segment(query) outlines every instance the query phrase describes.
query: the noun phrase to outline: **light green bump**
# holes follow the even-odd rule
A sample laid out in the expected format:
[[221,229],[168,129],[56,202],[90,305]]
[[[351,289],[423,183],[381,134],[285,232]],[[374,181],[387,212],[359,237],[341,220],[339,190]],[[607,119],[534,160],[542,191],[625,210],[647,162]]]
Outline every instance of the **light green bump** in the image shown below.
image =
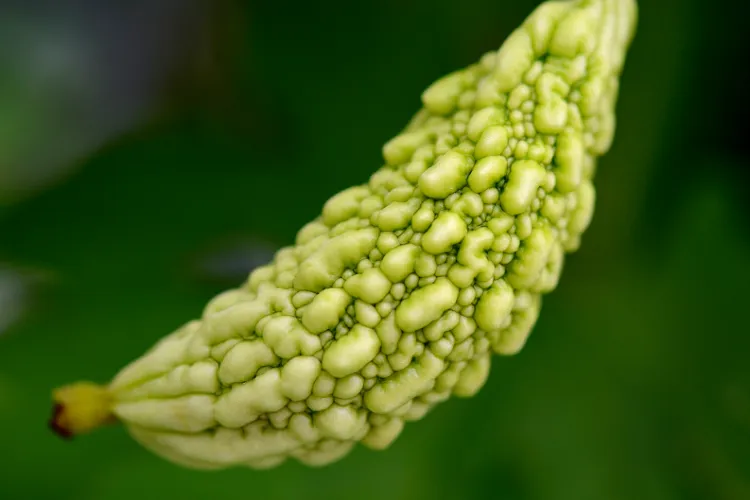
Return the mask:
[[495,353],[508,356],[517,354],[524,346],[532,329],[538,318],[540,310],[540,299],[538,295],[534,295],[531,299],[531,303],[527,307],[513,312],[513,320],[510,326],[500,332],[496,340],[493,341],[492,346]]
[[420,399],[415,401],[409,406],[408,411],[404,412],[403,417],[405,421],[417,421],[425,417],[432,406],[446,400],[450,397],[450,393],[444,394],[439,394],[434,392],[430,392],[423,395]]
[[548,257],[555,241],[551,230],[546,226],[542,226],[534,229],[529,237],[524,241],[515,258],[508,268],[508,273],[505,278],[510,285],[517,289],[526,289],[533,285],[539,278],[547,262]]
[[404,133],[392,139],[385,144],[383,148],[383,156],[385,160],[389,165],[396,166],[406,162],[410,160],[417,148],[429,140],[429,132],[425,130],[419,130],[417,131]]
[[289,359],[300,354],[305,355],[312,355],[323,349],[319,337],[308,332],[300,322],[295,318],[287,316],[279,316],[271,319],[263,328],[263,339],[271,348],[277,356],[285,359]]
[[373,214],[379,210],[384,206],[384,202],[381,196],[376,195],[372,195],[365,198],[361,201],[358,214],[360,218],[365,219],[370,218]]
[[377,248],[381,253],[386,254],[392,250],[400,245],[398,238],[394,233],[388,232],[381,232],[378,238],[377,243]]
[[555,156],[556,189],[562,193],[568,193],[577,189],[583,179],[583,164],[584,150],[582,141],[579,135],[566,130],[559,136]]
[[475,97],[475,106],[478,108],[483,108],[488,106],[501,105],[504,101],[504,97],[501,93],[494,77],[488,76],[480,79],[477,86],[477,91]]
[[[614,116],[608,112],[603,112],[600,116],[600,126],[594,133],[594,141],[590,148],[590,151],[599,155],[606,153],[610,148],[614,137],[615,127],[615,123]],[[611,94],[616,91],[611,87],[606,90],[608,91],[601,108],[605,110],[611,105],[607,104],[612,100]]]
[[208,316],[202,325],[202,336],[206,343],[213,345],[235,337],[251,337],[259,321],[271,312],[270,305],[267,301],[259,299],[239,302],[225,309]]
[[367,228],[362,230],[351,231],[335,237],[323,244],[320,248],[301,263],[294,281],[294,287],[298,290],[305,290],[317,292],[329,287],[339,278],[345,269],[353,267],[361,260],[366,257],[375,246],[379,232],[374,228]]
[[398,247],[392,250],[385,255],[380,265],[380,269],[385,276],[393,283],[398,283],[404,280],[410,274],[414,271],[415,263],[417,258],[421,252],[420,248],[412,244],[407,244]]
[[546,50],[559,21],[566,12],[571,8],[572,2],[554,1],[547,1],[537,7],[524,23],[524,26],[531,36],[534,52],[538,55],[542,55]]
[[508,214],[503,213],[499,213],[492,218],[488,221],[487,226],[493,233],[496,236],[501,236],[508,233],[508,232],[513,226],[515,222],[515,218]]
[[243,382],[252,378],[261,367],[268,366],[272,366],[278,363],[279,359],[268,345],[261,340],[254,340],[252,341],[244,341],[237,344],[227,352],[219,368],[218,373],[219,378],[223,384],[228,385],[239,382]]
[[313,385],[319,375],[321,370],[321,366],[320,362],[317,358],[309,356],[299,356],[289,360],[282,368],[281,377],[281,393],[286,397],[293,401],[302,401],[306,399],[311,395]]
[[587,229],[592,219],[596,199],[594,185],[589,181],[583,181],[577,191],[577,206],[571,215],[568,230],[573,234],[579,235]]
[[364,445],[374,450],[383,450],[388,448],[400,434],[404,427],[404,422],[399,418],[394,417],[389,419],[383,424],[375,426],[371,426],[367,434],[361,441]]
[[213,414],[215,397],[211,395],[189,395],[183,397],[163,399],[148,399],[132,402],[122,402],[114,406],[113,411],[118,418],[149,429],[183,432],[200,432],[217,424]]
[[455,212],[470,217],[476,217],[482,214],[484,209],[484,205],[481,196],[475,192],[467,190],[465,191],[451,209]]
[[358,215],[361,200],[370,194],[369,189],[365,186],[357,186],[343,191],[332,197],[324,204],[322,211],[322,217],[323,221],[327,226],[332,227],[337,224]]
[[414,231],[420,232],[424,232],[428,229],[433,221],[435,216],[434,211],[431,206],[425,206],[423,205],[414,215],[411,222],[411,225]]
[[352,398],[361,393],[364,385],[364,378],[358,374],[352,374],[337,381],[336,386],[333,393],[334,397],[341,399],[347,399]]
[[548,101],[537,106],[534,112],[534,126],[537,131],[544,134],[559,134],[564,128],[568,121],[568,105],[562,97],[553,95]]
[[[144,428],[130,428],[136,439],[147,446],[153,446],[172,459],[179,457],[177,462],[194,467],[214,469],[226,468],[239,465],[261,464],[265,465],[291,452],[299,444],[284,431],[269,429],[264,433],[266,423],[248,426],[246,431],[221,428],[207,432],[194,434],[176,433],[160,433]],[[246,446],[249,442],[253,446]]]
[[343,377],[358,371],[375,358],[380,348],[380,339],[373,329],[360,325],[355,326],[344,336],[330,344],[324,353],[322,361],[324,370],[336,377]]
[[297,309],[301,308],[311,303],[316,296],[316,294],[312,292],[306,291],[301,291],[293,294],[291,300],[293,307]]
[[291,299],[294,292],[294,289],[270,288],[270,287],[266,289],[264,294],[268,299],[271,306],[274,311],[282,314],[289,315],[295,314],[295,308],[293,307]]
[[201,315],[204,320],[213,314],[220,312],[236,304],[252,298],[252,295],[248,294],[245,290],[239,289],[231,289],[220,293],[208,301],[203,310]]
[[555,241],[548,257],[548,260],[543,270],[540,278],[531,290],[535,292],[544,294],[553,291],[557,286],[560,278],[564,263],[564,249],[562,245],[559,241]]
[[538,102],[544,104],[555,98],[564,97],[568,95],[570,88],[569,84],[558,75],[550,72],[546,72],[541,74],[535,85],[537,93],[537,98]]
[[604,91],[604,83],[599,79],[588,79],[581,83],[578,90],[579,90],[581,97],[577,104],[580,110],[581,114],[585,117],[593,116],[597,114],[601,111],[600,105]]
[[425,90],[422,95],[422,102],[426,109],[437,115],[446,115],[454,111],[457,105],[459,96],[463,89],[463,72],[459,71],[445,76],[436,81]]
[[314,334],[319,334],[336,326],[344,315],[346,308],[351,302],[352,298],[346,291],[338,288],[329,288],[322,291],[313,298],[309,305],[305,308],[301,318],[302,325],[310,332]]
[[364,414],[358,412],[350,406],[345,407],[334,404],[325,410],[314,415],[314,425],[327,437],[340,440],[348,440],[352,439],[366,422]]
[[486,156],[478,161],[475,165],[468,179],[469,187],[476,193],[481,193],[488,189],[493,187],[504,177],[507,172],[508,166],[508,160],[503,156]]
[[461,153],[454,151],[449,151],[438,158],[436,162],[423,173],[419,178],[418,185],[420,189],[426,196],[437,199],[443,199],[462,188],[466,184],[468,175],[473,165],[472,160],[467,156]]
[[468,287],[461,290],[460,294],[459,292],[458,304],[465,307],[473,304],[477,296],[477,292],[474,287]]
[[382,320],[375,329],[381,343],[381,351],[387,355],[394,353],[397,349],[398,343],[401,338],[402,332],[398,327],[396,323],[396,317],[395,312],[392,312]]
[[580,54],[589,54],[594,50],[601,20],[600,13],[604,7],[601,2],[590,2],[588,6],[572,9],[559,21],[556,31],[549,44],[549,52],[554,55],[571,59]]
[[497,54],[494,74],[498,87],[498,92],[509,92],[522,81],[524,73],[531,68],[535,58],[531,37],[528,32],[520,28],[512,33],[502,45]]
[[474,319],[469,317],[464,316],[460,316],[458,325],[451,331],[457,343],[465,340],[469,337],[476,331],[477,325]]
[[373,362],[369,362],[362,370],[361,373],[364,378],[369,379],[374,379],[377,375],[379,370],[377,366]]
[[436,271],[437,267],[437,262],[435,256],[426,252],[422,252],[417,258],[415,262],[414,270],[417,275],[422,278],[434,275]]
[[495,281],[490,289],[484,292],[477,304],[474,316],[478,327],[487,332],[493,331],[503,327],[511,312],[515,299],[512,287],[504,280],[500,279]]
[[456,341],[456,346],[447,359],[452,362],[457,362],[466,361],[472,358],[474,354],[474,339],[468,338],[461,342]]
[[409,183],[413,184],[417,184],[419,178],[426,169],[428,168],[429,164],[427,160],[419,159],[415,159],[405,166],[403,171],[405,178]]
[[404,283],[398,283],[393,285],[390,292],[390,296],[395,300],[398,301],[402,300],[406,292],[406,287]]
[[559,194],[551,193],[545,199],[541,208],[541,214],[555,224],[559,221],[561,221],[565,214],[566,210],[566,205],[565,198]]
[[495,106],[489,106],[478,111],[473,114],[467,126],[466,132],[469,139],[474,142],[478,141],[484,131],[489,127],[496,125],[502,125],[505,121],[504,110]]
[[296,439],[303,443],[314,443],[320,440],[320,431],[312,424],[312,419],[309,415],[302,413],[291,416],[289,423],[289,431]]
[[472,285],[477,277],[478,271],[473,268],[465,266],[459,263],[454,263],[449,269],[447,275],[448,279],[459,289],[465,288]]
[[[200,322],[189,322],[173,333],[163,338],[158,342],[143,356],[131,362],[118,373],[109,386],[114,390],[118,390],[141,383],[155,377],[160,376],[185,362],[184,357],[185,351],[190,348],[191,341],[197,338],[201,340],[199,336],[189,335],[200,328]],[[211,351],[204,341],[199,344],[204,346],[206,355]]]
[[[384,201],[388,204],[394,202],[404,202],[412,200],[415,190],[414,186],[409,184],[394,188],[387,193],[384,197]],[[417,206],[421,205],[417,202]]]
[[313,395],[319,397],[332,396],[335,387],[336,379],[330,373],[322,372],[316,380],[313,386]]
[[405,368],[417,352],[418,347],[418,343],[416,335],[413,331],[405,334],[400,338],[398,346],[398,352],[391,356],[389,356],[389,360],[398,358],[398,355],[402,355],[407,360],[405,364],[397,366],[391,362],[393,368],[397,371]]
[[439,214],[429,229],[422,238],[421,245],[424,250],[435,255],[447,252],[456,244],[462,241],[467,232],[467,226],[463,219],[458,214],[448,211],[444,211]]
[[374,214],[371,218],[372,223],[382,230],[390,232],[405,228],[409,225],[412,218],[419,208],[421,204],[421,200],[414,198],[407,201],[397,201],[389,204]]
[[497,156],[503,153],[508,144],[508,132],[505,126],[501,125],[495,125],[487,128],[482,134],[476,145],[474,156],[478,159],[490,156]]
[[458,381],[459,376],[461,371],[465,368],[466,362],[461,363],[451,363],[446,370],[442,372],[436,381],[434,390],[442,392],[447,391],[451,391]]
[[457,262],[472,269],[477,273],[481,272],[488,264],[488,260],[485,253],[491,246],[495,237],[491,230],[483,227],[474,230],[468,233],[462,242],[457,255]]
[[500,196],[500,202],[504,211],[512,215],[518,215],[528,210],[533,200],[537,195],[537,191],[544,179],[546,171],[540,164],[532,160],[517,160],[511,167],[508,181],[503,190]]
[[413,353],[408,354],[401,351],[397,351],[397,352],[389,356],[388,357],[388,365],[392,371],[400,371],[405,369],[411,362],[413,357]]
[[425,350],[416,363],[404,370],[397,372],[365,393],[364,402],[369,410],[376,413],[388,413],[392,412],[428,390],[432,387],[437,376],[443,371],[445,364],[443,360],[437,357],[430,350]]
[[217,376],[218,363],[212,359],[202,361],[192,364],[187,364],[178,366],[162,376],[144,382],[128,389],[122,389],[117,392],[121,401],[142,399],[150,397],[156,398],[182,396],[188,394],[204,393],[209,394],[216,393],[219,389],[219,380]]
[[453,394],[459,397],[473,397],[483,387],[487,380],[489,374],[491,363],[490,354],[486,353],[471,360],[461,372],[457,382],[453,388]]
[[[256,268],[251,272],[247,280],[246,285],[247,289],[254,292],[257,291],[258,287],[265,282],[273,280],[276,274],[276,269],[272,264],[268,264]],[[326,225],[321,224],[320,225],[327,231]],[[325,237],[321,234],[321,238]]]
[[525,84],[521,84],[511,91],[509,95],[507,103],[507,107],[512,110],[518,109],[522,106],[524,102],[531,100],[532,96],[531,88]]
[[368,184],[371,190],[375,192],[387,192],[401,186],[409,185],[409,182],[404,178],[403,173],[400,169],[381,168],[370,176]]
[[456,312],[452,310],[449,310],[438,319],[425,327],[423,332],[427,340],[433,342],[438,340],[458,325],[460,320],[460,315]]
[[281,393],[281,377],[279,368],[274,368],[267,371],[248,382],[235,386],[229,391],[222,395],[214,405],[215,417],[217,422],[224,427],[237,428],[248,424],[256,420],[263,413],[278,411],[286,405],[289,400]]
[[392,283],[379,268],[368,268],[363,273],[354,275],[344,282],[344,290],[353,296],[360,299],[369,304],[376,304],[385,298],[391,287]]
[[360,300],[355,301],[355,316],[358,323],[371,328],[375,328],[380,322],[381,318],[375,307]]
[[[354,219],[350,219],[340,223],[331,228],[328,236],[332,238],[341,235],[345,234],[362,226],[362,223],[359,219],[355,218]],[[309,256],[312,252],[308,253],[308,257]]]
[[532,228],[532,220],[530,214],[521,214],[516,219],[516,235],[520,240],[524,240],[531,234]]
[[319,412],[324,410],[329,407],[333,404],[333,398],[330,396],[314,396],[316,395],[310,397],[306,400],[306,404],[308,409],[314,412]]
[[454,346],[454,339],[450,337],[444,337],[430,343],[429,348],[434,355],[440,358],[445,358],[451,353]]
[[396,310],[396,323],[403,332],[413,332],[426,326],[439,318],[447,310],[454,306],[457,300],[459,291],[457,287],[447,279],[441,277],[431,284],[416,290],[406,299],[400,303]]
[[[306,245],[314,240],[327,234],[329,229],[321,220],[316,219],[304,225],[297,233],[295,240],[296,245],[301,246]],[[262,268],[257,268],[251,273],[251,277],[257,273]],[[261,282],[266,280],[268,278],[263,278]],[[272,267],[268,270],[273,271]]]

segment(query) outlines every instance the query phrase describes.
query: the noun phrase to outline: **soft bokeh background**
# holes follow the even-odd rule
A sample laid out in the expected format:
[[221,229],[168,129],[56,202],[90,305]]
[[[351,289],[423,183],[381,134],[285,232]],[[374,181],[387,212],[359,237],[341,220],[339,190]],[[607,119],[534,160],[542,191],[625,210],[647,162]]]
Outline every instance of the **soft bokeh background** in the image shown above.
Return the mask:
[[469,64],[500,43],[538,3],[534,0],[308,2],[167,0],[126,2],[5,0],[0,3],[0,499],[110,500],[288,498],[590,500],[750,499],[750,231],[748,120],[747,10],[740,2],[687,0],[642,1],[639,29],[623,75],[616,142],[598,171],[598,209],[580,252],[568,258],[560,289],[545,299],[543,314],[525,350],[514,359],[495,358],[488,384],[474,399],[447,401],[421,422],[410,424],[390,450],[381,453],[358,448],[341,463],[313,470],[291,462],[270,471],[195,472],[176,467],[144,451],[117,426],[65,443],[46,429],[51,388],[80,378],[104,381],[166,333],[197,314],[212,295],[235,284],[319,212],[323,202],[338,190],[363,181],[380,165],[380,146],[399,131],[419,105],[420,91],[441,75]]

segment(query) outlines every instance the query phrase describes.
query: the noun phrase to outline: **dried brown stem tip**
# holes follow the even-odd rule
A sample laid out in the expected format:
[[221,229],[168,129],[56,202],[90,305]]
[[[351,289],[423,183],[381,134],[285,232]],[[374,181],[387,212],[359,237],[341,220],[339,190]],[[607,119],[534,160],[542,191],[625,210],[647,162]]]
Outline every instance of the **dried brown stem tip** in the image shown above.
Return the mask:
[[61,437],[68,439],[76,435],[85,433],[104,425],[115,423],[117,418],[111,413],[111,398],[107,388],[90,382],[80,382],[57,389],[53,392],[54,405],[52,417],[49,422],[50,428]]

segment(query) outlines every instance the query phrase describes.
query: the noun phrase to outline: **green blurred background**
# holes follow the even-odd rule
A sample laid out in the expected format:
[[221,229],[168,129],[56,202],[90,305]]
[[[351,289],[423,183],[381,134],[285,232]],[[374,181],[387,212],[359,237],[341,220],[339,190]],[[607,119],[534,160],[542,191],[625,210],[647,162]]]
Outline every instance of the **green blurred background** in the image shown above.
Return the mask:
[[474,62],[486,51],[495,49],[538,3],[534,0],[308,2],[163,0],[123,2],[3,0],[0,9],[0,499],[246,499],[250,498],[599,500],[750,499],[750,232],[748,120],[748,8],[738,1],[641,0],[639,25],[622,80],[616,140],[597,174],[598,208],[581,250],[568,258],[559,289],[545,299],[542,316],[524,351],[514,358],[495,358],[488,384],[474,399],[445,402],[422,421],[411,424],[387,452],[357,448],[345,459],[321,470],[291,462],[269,471],[196,472],[179,468],[144,451],[117,426],[65,443],[47,430],[51,388],[82,378],[103,382],[166,333],[198,314],[209,297],[239,282],[278,247],[292,242],[296,230],[318,214],[323,202],[335,192],[363,181],[381,164],[380,146],[400,130],[419,106],[419,93],[436,78]]

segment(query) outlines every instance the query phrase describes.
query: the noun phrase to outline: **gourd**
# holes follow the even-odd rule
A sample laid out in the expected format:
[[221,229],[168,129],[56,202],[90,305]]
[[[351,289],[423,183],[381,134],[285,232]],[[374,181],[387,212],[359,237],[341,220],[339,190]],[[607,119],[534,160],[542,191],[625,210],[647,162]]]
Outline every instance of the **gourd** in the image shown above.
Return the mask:
[[108,422],[120,422],[147,449],[175,463],[192,468],[273,467],[291,457],[311,466],[325,465],[344,457],[356,443],[375,449],[385,449],[399,436],[406,422],[419,420],[437,405],[453,397],[471,397],[485,384],[495,355],[513,355],[523,348],[540,312],[542,296],[556,289],[566,254],[576,250],[592,217],[595,201],[593,179],[598,159],[609,150],[614,134],[619,79],[636,26],[637,7],[634,0],[579,0],[543,2],[496,51],[485,54],[478,63],[439,79],[422,94],[422,107],[401,133],[383,146],[384,163],[366,182],[331,196],[318,216],[298,231],[294,244],[279,250],[270,263],[254,270],[244,283],[211,299],[200,316],[163,338],[104,385],[82,382],[56,390],[52,428],[64,435],[82,434]]

